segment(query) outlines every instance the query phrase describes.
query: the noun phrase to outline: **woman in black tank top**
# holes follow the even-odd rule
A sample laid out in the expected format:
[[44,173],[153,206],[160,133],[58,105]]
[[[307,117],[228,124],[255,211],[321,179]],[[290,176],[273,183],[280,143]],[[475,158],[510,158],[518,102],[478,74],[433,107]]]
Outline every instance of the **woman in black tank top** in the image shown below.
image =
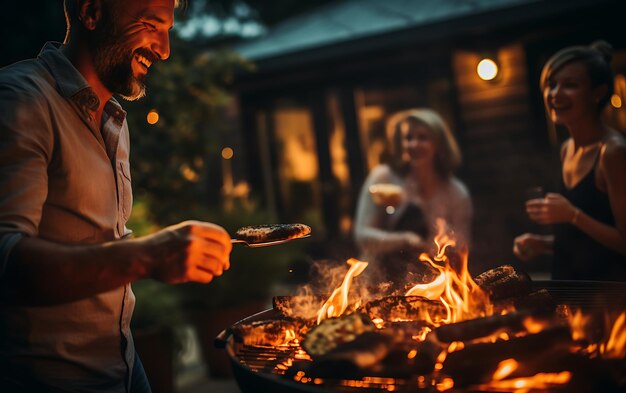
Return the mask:
[[527,201],[526,207],[529,217],[537,223],[554,226],[554,236],[544,236],[528,233],[517,237],[514,242],[514,253],[522,260],[528,260],[540,254],[553,254],[552,279],[626,281],[626,156],[626,140],[623,135],[602,123],[601,114],[613,93],[613,76],[610,68],[611,46],[604,42],[597,42],[588,47],[578,46],[565,48],[551,57],[542,70],[541,82],[546,110],[553,122],[565,126],[571,136],[562,146],[562,175],[559,193],[549,193],[544,198]]

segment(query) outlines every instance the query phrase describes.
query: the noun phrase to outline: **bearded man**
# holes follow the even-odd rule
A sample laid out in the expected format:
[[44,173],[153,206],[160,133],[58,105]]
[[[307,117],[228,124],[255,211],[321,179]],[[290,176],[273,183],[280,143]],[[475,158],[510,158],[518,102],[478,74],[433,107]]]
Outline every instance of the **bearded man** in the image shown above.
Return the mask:
[[145,95],[143,80],[152,65],[169,57],[169,31],[174,21],[175,0],[65,0],[68,30],[64,44],[47,43],[37,58],[20,62],[0,70],[0,392],[149,392],[150,388],[134,347],[129,326],[135,300],[129,283],[138,279],[151,277],[170,283],[193,281],[207,283],[228,268],[231,246],[229,234],[218,225],[196,221],[177,224],[146,237],[130,239],[131,232],[125,225],[130,215],[132,204],[129,163],[129,133],[124,112],[113,93],[131,101]]

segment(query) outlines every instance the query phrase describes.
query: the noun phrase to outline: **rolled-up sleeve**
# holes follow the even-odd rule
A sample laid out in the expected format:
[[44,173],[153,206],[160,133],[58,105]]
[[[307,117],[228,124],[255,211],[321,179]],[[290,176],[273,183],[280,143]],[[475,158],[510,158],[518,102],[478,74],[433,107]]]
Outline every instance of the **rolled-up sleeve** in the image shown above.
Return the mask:
[[29,89],[28,83],[24,86],[16,86],[0,80],[0,236],[9,233],[20,233],[30,236],[37,235],[43,207],[48,194],[48,167],[54,142],[47,102],[40,94],[34,93],[34,89]]

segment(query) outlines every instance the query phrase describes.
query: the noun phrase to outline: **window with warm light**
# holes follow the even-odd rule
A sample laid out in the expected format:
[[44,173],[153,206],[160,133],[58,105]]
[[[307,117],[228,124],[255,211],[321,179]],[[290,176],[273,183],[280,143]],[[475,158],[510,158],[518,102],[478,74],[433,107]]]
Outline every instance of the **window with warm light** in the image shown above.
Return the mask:
[[281,197],[284,217],[291,220],[303,220],[322,223],[321,186],[318,170],[319,167],[312,113],[308,107],[296,101],[285,100],[277,102],[271,115],[275,140],[273,142],[275,146],[277,157],[278,191]]
[[339,228],[343,234],[349,235],[352,229],[352,195],[350,174],[350,170],[348,162],[348,153],[346,147],[347,139],[345,123],[337,92],[332,92],[327,97],[327,106],[331,121],[331,126],[329,130],[329,144],[332,173],[337,183],[338,189],[336,202],[339,209]]

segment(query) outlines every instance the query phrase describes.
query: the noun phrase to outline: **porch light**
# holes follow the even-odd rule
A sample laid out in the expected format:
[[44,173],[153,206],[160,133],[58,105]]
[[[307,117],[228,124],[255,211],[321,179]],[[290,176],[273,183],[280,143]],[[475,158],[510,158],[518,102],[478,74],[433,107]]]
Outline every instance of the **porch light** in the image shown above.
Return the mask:
[[150,111],[149,111],[147,115],[147,122],[152,125],[156,124],[159,120],[159,116],[158,112],[154,109]]
[[611,97],[611,104],[614,108],[618,109],[622,107],[622,100],[620,96],[616,94],[613,94]]
[[498,72],[498,67],[496,63],[493,59],[489,58],[484,58],[477,64],[477,73],[479,77],[483,80],[488,81],[493,80],[497,76]]

